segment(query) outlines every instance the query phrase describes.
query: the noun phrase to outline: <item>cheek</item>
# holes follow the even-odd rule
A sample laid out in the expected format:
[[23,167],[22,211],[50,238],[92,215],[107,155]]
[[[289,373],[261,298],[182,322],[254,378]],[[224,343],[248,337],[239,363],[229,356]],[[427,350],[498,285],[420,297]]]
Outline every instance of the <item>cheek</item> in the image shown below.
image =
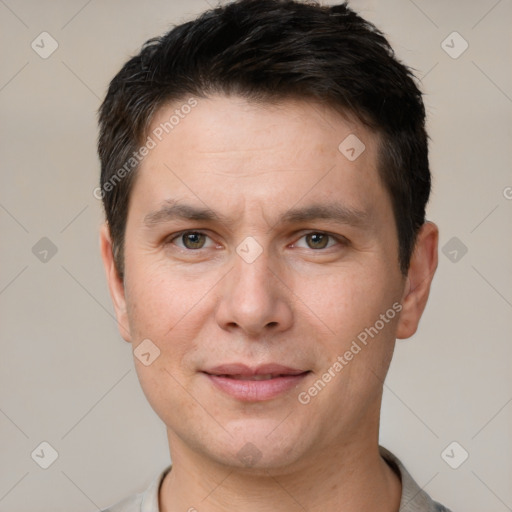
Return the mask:
[[215,282],[206,275],[199,279],[187,277],[179,269],[171,268],[161,264],[156,265],[148,255],[147,261],[143,258],[138,261],[126,261],[126,299],[131,328],[140,336],[162,340],[167,337],[173,339],[173,331],[182,331],[185,326],[190,327],[189,318],[196,308],[200,307],[202,299],[214,286]]
[[377,394],[390,362],[393,351],[398,314],[400,294],[393,271],[368,266],[358,272],[354,267],[348,272],[333,273],[316,280],[315,294],[306,295],[303,289],[299,295],[307,297],[307,305],[318,318],[315,322],[326,335],[318,335],[315,340],[319,349],[321,363],[318,370],[327,371],[341,357],[342,371],[336,374],[335,383],[331,388],[336,395],[369,400],[372,394]]
[[297,295],[302,298],[304,304],[325,328],[334,338],[345,339],[355,335],[366,327],[374,324],[381,314],[385,313],[400,296],[396,288],[391,281],[385,277],[386,273],[382,271],[367,268],[359,271],[350,268],[345,272],[333,272],[304,281],[297,280]]
[[[179,372],[179,367],[173,367],[167,361],[164,353],[148,367],[136,362],[136,368],[139,382],[142,390],[151,407],[164,423],[168,426],[173,426],[177,429],[182,423],[189,424],[195,418],[201,415],[200,406],[195,400],[191,400],[190,394],[186,390],[188,386],[186,379]],[[179,410],[179,416],[175,413]]]
[[169,414],[178,409],[184,414],[193,406],[184,391],[190,377],[191,368],[187,361],[197,350],[197,339],[201,338],[199,333],[203,326],[198,315],[204,316],[201,299],[205,293],[197,285],[193,286],[179,278],[177,272],[149,272],[150,267],[141,265],[138,273],[128,267],[126,272],[127,306],[134,346],[147,338],[158,347],[159,356],[147,367],[135,358],[135,365],[141,387],[149,403],[165,423],[172,424]]

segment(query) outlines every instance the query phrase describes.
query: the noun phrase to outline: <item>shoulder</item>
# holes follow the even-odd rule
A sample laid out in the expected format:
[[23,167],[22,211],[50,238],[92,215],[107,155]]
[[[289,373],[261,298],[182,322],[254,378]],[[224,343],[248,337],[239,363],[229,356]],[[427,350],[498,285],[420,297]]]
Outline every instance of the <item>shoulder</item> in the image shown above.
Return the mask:
[[153,479],[145,491],[126,498],[118,503],[100,511],[101,512],[160,512],[159,505],[159,490],[162,482],[166,474],[171,470],[171,466],[166,468]]
[[434,511],[437,512],[449,512],[451,511],[442,505],[436,502],[433,502],[434,507]]
[[142,501],[144,494],[137,494],[127,498],[116,504],[111,506],[106,509],[101,510],[101,512],[141,512],[141,507]]
[[383,447],[380,447],[380,453],[382,457],[401,479],[402,487],[402,491],[400,507],[400,512],[451,512],[449,509],[431,499],[429,495],[419,487],[419,486],[406,469],[400,460],[393,454]]

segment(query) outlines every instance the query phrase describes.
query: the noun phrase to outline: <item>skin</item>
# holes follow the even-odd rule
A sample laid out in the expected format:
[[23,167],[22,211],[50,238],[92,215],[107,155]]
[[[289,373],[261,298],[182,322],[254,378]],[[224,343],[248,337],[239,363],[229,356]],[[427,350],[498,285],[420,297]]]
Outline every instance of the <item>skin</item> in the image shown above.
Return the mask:
[[[249,511],[338,511],[353,512],[361,510],[398,511],[401,489],[400,480],[378,454],[378,431],[383,382],[390,363],[396,338],[406,338],[414,334],[425,306],[437,261],[438,230],[428,221],[419,232],[408,275],[403,277],[398,265],[398,239],[390,200],[377,172],[377,137],[357,122],[320,105],[290,99],[276,104],[255,104],[238,97],[216,96],[203,100],[144,158],[131,194],[126,230],[124,282],[117,276],[107,224],[100,235],[102,256],[122,336],[135,347],[148,338],[160,349],[160,356],[147,367],[135,357],[135,366],[146,397],[167,428],[173,467],[160,488],[160,508],[163,512],[240,510]],[[242,402],[218,390],[201,370],[233,361],[253,366],[271,362],[310,371],[296,388],[265,402]],[[401,304],[402,310],[305,406],[298,401],[299,393],[311,387],[364,330],[374,324],[395,303]],[[357,222],[318,218],[285,222],[280,218],[291,209],[333,203],[361,212]],[[159,210],[166,200],[215,211],[222,218],[208,221],[175,218],[147,224],[148,215]],[[355,134],[367,147],[355,161],[349,161],[337,148],[349,134]],[[246,262],[235,250],[249,236],[257,241],[263,252],[251,263]],[[237,454],[246,443],[253,444],[260,458],[251,466]],[[170,118],[177,105],[168,105],[156,113],[153,128]],[[192,239],[204,247],[196,249],[177,235],[187,229],[205,234]]]

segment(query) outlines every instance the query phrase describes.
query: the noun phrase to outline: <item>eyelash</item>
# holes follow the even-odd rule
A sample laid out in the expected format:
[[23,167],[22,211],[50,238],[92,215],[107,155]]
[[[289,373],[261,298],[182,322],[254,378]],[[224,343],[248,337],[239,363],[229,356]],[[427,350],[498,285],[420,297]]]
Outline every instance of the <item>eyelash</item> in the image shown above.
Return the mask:
[[[350,243],[346,238],[322,231],[310,231],[310,232],[303,234],[297,241],[302,239],[309,235],[315,234],[328,236],[330,240],[335,240],[339,245],[346,246]],[[211,240],[207,233],[199,230],[187,230],[172,235],[166,240],[166,245],[173,244],[174,240],[180,239],[187,234],[196,234],[205,236]],[[190,249],[185,247],[177,246],[180,249],[187,252],[198,252],[204,249],[208,249],[208,247],[203,247],[196,249]],[[332,245],[326,247],[318,249],[307,248],[315,252],[322,252],[334,246]],[[298,242],[294,242],[293,246],[294,245]]]

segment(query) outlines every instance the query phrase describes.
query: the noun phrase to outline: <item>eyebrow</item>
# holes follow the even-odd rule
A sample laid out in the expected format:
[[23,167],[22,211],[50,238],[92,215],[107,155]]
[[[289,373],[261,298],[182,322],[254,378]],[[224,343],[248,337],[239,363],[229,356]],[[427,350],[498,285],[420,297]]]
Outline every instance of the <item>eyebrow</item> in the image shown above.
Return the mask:
[[[333,221],[342,224],[358,227],[364,227],[370,224],[371,216],[370,212],[346,206],[336,203],[322,203],[301,207],[295,207],[285,212],[271,228],[272,230],[278,223],[295,224],[314,221],[320,219]],[[176,220],[202,221],[209,222],[215,221],[230,226],[235,222],[207,207],[199,207],[186,204],[179,204],[176,200],[169,199],[164,202],[161,208],[148,214],[144,218],[144,224],[149,227]]]
[[213,221],[226,222],[227,219],[219,215],[214,211],[209,208],[203,208],[185,204],[179,204],[174,200],[169,199],[164,202],[162,207],[159,210],[151,212],[144,217],[144,224],[148,227],[178,219],[182,220],[205,221]]
[[323,203],[321,204],[315,204],[305,207],[300,207],[289,210],[281,217],[280,221],[286,223],[294,223],[309,222],[320,219],[327,220],[331,220],[341,224],[351,225],[357,227],[363,227],[369,224],[371,219],[371,215],[368,211],[353,208],[336,203]]

